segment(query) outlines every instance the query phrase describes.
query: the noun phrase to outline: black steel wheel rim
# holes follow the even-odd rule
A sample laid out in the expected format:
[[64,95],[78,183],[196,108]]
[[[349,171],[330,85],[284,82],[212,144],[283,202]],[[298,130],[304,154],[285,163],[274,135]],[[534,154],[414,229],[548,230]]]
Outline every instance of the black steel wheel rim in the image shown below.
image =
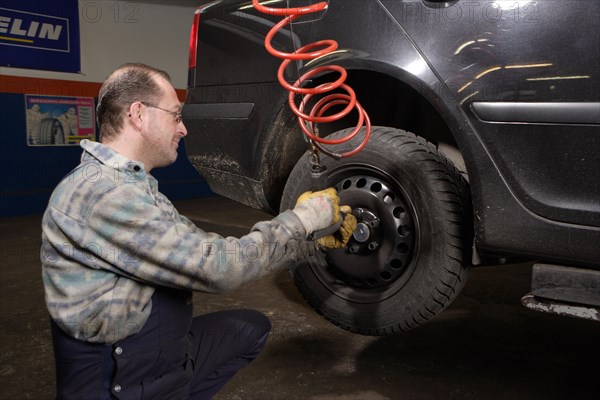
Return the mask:
[[401,184],[387,173],[368,165],[347,165],[331,171],[328,175],[329,184],[337,189],[342,204],[349,204],[353,209],[353,214],[357,217],[358,227],[345,249],[327,251],[315,262],[311,263],[311,267],[318,278],[332,293],[349,301],[362,302],[378,302],[394,294],[405,285],[413,271],[418,251],[418,224],[417,215],[411,202]]

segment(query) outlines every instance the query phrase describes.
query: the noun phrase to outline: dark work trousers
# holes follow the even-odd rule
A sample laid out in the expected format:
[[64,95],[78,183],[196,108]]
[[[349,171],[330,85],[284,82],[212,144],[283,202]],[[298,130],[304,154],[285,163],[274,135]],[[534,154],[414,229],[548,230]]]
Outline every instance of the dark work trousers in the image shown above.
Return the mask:
[[78,400],[141,399],[148,400],[211,399],[236,372],[258,356],[266,341],[271,326],[269,320],[261,313],[250,310],[235,310],[212,313],[192,318],[191,292],[157,288],[152,298],[151,314],[143,327],[138,333],[112,345],[91,343],[76,339],[63,332],[55,322],[51,321],[56,366],[57,396],[60,400]]

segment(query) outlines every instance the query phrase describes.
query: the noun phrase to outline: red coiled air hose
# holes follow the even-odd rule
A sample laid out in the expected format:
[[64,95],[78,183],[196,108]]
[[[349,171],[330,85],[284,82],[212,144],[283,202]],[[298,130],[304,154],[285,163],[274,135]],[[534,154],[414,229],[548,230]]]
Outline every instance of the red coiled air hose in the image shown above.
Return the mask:
[[[321,152],[337,159],[351,156],[359,152],[367,143],[371,134],[371,124],[368,115],[356,100],[356,95],[352,88],[345,84],[347,72],[344,68],[336,65],[326,65],[315,68],[302,75],[292,86],[284,79],[284,73],[289,64],[295,60],[311,60],[329,54],[338,49],[338,43],[333,40],[322,40],[305,45],[292,53],[288,53],[276,50],[271,44],[273,37],[283,28],[303,15],[322,11],[327,8],[327,2],[320,2],[310,6],[293,8],[272,8],[261,5],[258,0],[253,0],[253,6],[260,12],[271,15],[286,16],[283,20],[276,24],[268,33],[265,39],[265,46],[268,52],[274,56],[284,60],[278,70],[278,79],[281,85],[290,92],[288,99],[289,105],[292,111],[298,118],[301,129],[310,140]],[[355,108],[358,113],[358,121],[355,129],[345,136],[339,139],[328,139],[319,137],[314,131],[314,123],[326,123],[336,121],[348,115]],[[355,149],[340,154],[331,152],[322,146],[341,144],[351,140],[360,130],[365,125],[365,136],[363,140]],[[335,81],[322,84],[314,88],[302,88],[302,82],[324,72],[338,72],[341,76]],[[305,113],[305,104],[315,95],[322,95],[339,88],[346,92],[325,95],[313,105],[309,112]],[[324,115],[329,108],[340,105],[347,105],[342,111],[332,115]],[[296,93],[303,96],[300,106],[296,106],[295,97]]]

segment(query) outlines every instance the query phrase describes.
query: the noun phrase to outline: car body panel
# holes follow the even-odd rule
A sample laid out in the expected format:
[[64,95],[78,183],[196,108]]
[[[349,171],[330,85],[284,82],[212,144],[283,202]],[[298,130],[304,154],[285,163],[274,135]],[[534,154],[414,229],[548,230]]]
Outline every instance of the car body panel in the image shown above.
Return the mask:
[[[426,99],[446,123],[462,155],[471,186],[475,216],[476,245],[482,254],[540,259],[600,267],[600,126],[595,120],[600,101],[598,26],[600,3],[594,1],[480,2],[387,1],[331,0],[327,11],[313,22],[293,24],[292,29],[277,36],[275,47],[288,51],[315,40],[333,38],[341,44],[338,52],[305,65],[300,63],[288,70],[287,79],[292,81],[307,68],[331,62],[345,67],[350,71],[373,71],[403,82]],[[247,7],[247,2],[226,1],[200,18],[198,61],[184,110],[191,161],[217,192],[264,210],[275,211],[280,191],[275,183],[284,178],[306,147],[285,102],[287,95],[274,78],[280,61],[263,50],[262,38],[279,18],[265,16]],[[493,108],[497,103],[518,110],[519,120],[512,120]],[[530,104],[547,104],[558,109],[540,119],[540,111]],[[206,113],[209,107],[231,110],[221,115]],[[233,113],[245,104],[250,107],[245,116]],[[573,105],[584,104],[580,112],[573,112]],[[200,105],[204,111],[191,108]]]

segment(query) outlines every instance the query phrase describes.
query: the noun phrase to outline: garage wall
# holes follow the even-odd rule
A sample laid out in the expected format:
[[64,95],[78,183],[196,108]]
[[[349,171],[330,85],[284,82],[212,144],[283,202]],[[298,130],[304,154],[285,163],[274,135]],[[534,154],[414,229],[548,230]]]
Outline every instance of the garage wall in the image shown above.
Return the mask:
[[[188,45],[190,29],[195,9],[193,4],[147,1],[131,2],[102,0],[98,1],[80,0],[79,5],[81,51],[81,72],[77,74],[0,67],[0,169],[3,175],[0,184],[0,216],[21,215],[43,212],[52,189],[79,161],[81,151],[78,146],[30,147],[26,145],[25,125],[25,94],[96,97],[101,83],[110,72],[125,62],[143,62],[165,70],[171,75],[180,99],[184,100],[187,81]],[[159,180],[163,192],[172,199],[192,198],[212,194],[205,182],[191,166],[185,157],[185,148],[181,146],[178,161],[171,166],[152,172]]]

